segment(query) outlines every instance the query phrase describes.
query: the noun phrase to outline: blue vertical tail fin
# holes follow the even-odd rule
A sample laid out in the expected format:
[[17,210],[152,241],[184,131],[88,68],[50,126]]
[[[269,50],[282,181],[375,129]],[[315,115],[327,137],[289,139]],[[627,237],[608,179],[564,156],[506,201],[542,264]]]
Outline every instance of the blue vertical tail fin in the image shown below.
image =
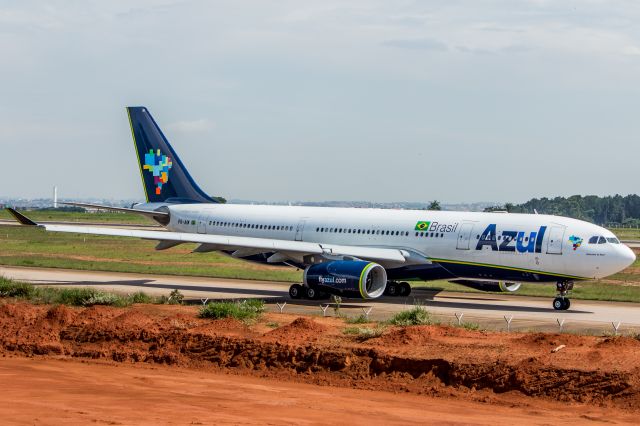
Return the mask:
[[129,119],[147,202],[201,203],[217,203],[218,201],[205,193],[198,187],[158,126],[146,107],[127,107]]

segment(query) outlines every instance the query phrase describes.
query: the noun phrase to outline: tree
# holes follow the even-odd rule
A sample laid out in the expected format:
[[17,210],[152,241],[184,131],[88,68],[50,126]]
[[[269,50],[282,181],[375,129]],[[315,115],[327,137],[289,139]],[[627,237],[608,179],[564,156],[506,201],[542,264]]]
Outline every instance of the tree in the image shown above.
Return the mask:
[[431,201],[427,209],[428,210],[442,210],[440,203],[436,200],[432,200],[434,201]]

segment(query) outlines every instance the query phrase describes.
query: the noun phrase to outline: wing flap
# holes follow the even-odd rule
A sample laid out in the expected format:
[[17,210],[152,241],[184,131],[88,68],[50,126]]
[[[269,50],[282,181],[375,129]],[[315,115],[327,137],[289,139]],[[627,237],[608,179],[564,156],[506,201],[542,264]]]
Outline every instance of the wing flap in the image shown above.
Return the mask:
[[402,263],[405,262],[405,258],[400,250],[396,249],[359,246],[350,246],[336,245],[320,244],[326,254],[342,256],[349,256],[361,259],[398,262]]

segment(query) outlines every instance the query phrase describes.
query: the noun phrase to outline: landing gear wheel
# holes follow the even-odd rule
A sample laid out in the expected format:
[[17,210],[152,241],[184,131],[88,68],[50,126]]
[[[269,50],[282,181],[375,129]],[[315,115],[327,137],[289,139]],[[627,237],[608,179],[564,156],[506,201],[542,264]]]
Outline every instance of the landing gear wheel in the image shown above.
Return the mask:
[[411,291],[411,286],[406,282],[402,282],[398,284],[398,295],[401,296],[406,297],[410,295]]
[[565,306],[564,299],[560,297],[556,297],[553,302],[553,308],[556,310],[564,310],[564,304]]
[[306,292],[305,294],[306,298],[313,300],[317,298],[318,298],[318,292],[314,289],[310,287],[306,287]]
[[399,292],[398,285],[394,282],[388,282],[386,287],[385,292],[388,296],[390,296],[394,297],[398,295],[398,290]]
[[302,297],[303,293],[303,287],[299,284],[294,284],[290,286],[289,291],[289,296],[293,299],[299,299]]
[[571,304],[569,298],[567,297],[573,289],[574,283],[570,281],[561,281],[556,284],[558,296],[554,300],[553,305],[554,309],[559,310],[568,310]]
[[553,302],[553,306],[555,310],[568,310],[570,306],[570,299],[563,297],[556,297]]

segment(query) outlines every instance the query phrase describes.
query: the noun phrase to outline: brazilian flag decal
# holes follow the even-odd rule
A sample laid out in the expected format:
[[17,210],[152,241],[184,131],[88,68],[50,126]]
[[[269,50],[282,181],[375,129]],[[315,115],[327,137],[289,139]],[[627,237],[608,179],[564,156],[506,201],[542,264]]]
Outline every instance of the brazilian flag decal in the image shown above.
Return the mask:
[[424,231],[428,229],[431,223],[430,221],[419,221],[416,223],[415,230],[418,231]]

